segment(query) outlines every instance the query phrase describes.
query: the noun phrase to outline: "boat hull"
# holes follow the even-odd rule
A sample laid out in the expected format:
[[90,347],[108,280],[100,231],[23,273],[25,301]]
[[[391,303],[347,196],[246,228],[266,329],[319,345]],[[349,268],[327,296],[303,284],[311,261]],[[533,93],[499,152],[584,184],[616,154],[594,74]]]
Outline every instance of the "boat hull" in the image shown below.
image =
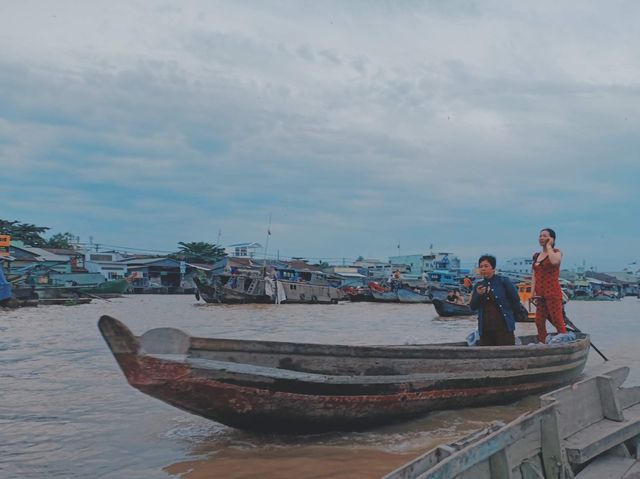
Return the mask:
[[396,292],[399,303],[431,303],[432,301],[431,297],[408,289],[403,288],[399,288]]
[[198,295],[201,299],[208,303],[226,303],[235,304],[258,303],[269,303],[273,302],[272,298],[264,293],[264,279],[252,279],[257,283],[255,287],[256,293],[251,293],[235,288],[227,287],[221,284],[215,285],[211,285],[204,282],[197,278],[193,279],[197,289]]
[[456,316],[471,316],[477,314],[477,311],[472,310],[468,305],[459,304],[453,303],[439,299],[433,299],[433,304],[439,316],[447,317]]
[[396,291],[383,291],[371,290],[372,298],[373,296],[374,301],[379,302],[399,302],[398,297]]
[[88,293],[97,295],[106,294],[122,294],[128,291],[130,287],[130,282],[126,279],[121,279],[119,280],[109,280],[94,286],[90,287],[79,287],[78,290],[82,293]]
[[578,378],[586,362],[590,338],[586,334],[574,343],[549,346],[468,347],[465,342],[443,345],[382,346],[349,346],[196,338],[171,328],[151,330],[140,337],[134,336],[122,322],[104,315],[99,322],[100,330],[130,384],[145,393],[179,408],[233,427],[258,431],[290,433],[307,433],[342,430],[360,430],[413,417],[436,410],[504,403],[529,395],[549,390]]

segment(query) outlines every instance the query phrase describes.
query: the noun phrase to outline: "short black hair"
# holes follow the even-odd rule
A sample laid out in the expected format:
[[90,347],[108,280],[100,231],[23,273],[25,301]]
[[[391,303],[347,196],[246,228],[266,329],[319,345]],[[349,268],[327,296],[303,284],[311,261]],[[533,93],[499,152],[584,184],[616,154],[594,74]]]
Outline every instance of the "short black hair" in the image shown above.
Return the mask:
[[488,254],[484,254],[479,258],[478,263],[478,267],[482,261],[488,261],[495,270],[496,264],[496,257],[492,255]]

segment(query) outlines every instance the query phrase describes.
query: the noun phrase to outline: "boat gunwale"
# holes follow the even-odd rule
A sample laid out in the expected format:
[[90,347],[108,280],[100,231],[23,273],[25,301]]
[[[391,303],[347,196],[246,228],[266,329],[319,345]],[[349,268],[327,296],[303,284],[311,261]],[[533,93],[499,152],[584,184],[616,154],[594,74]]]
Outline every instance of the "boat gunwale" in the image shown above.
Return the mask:
[[[369,357],[373,356],[388,357],[421,357],[421,354],[432,353],[458,353],[466,357],[470,356],[482,358],[493,357],[547,356],[551,353],[556,354],[560,351],[569,351],[585,349],[589,347],[590,341],[589,335],[584,333],[578,333],[575,341],[564,343],[534,345],[530,344],[507,346],[470,346],[465,342],[404,345],[362,345],[307,343],[198,337],[190,336],[190,350],[228,352],[276,353],[280,354],[358,356]],[[524,338],[535,338],[535,334],[521,337]]]

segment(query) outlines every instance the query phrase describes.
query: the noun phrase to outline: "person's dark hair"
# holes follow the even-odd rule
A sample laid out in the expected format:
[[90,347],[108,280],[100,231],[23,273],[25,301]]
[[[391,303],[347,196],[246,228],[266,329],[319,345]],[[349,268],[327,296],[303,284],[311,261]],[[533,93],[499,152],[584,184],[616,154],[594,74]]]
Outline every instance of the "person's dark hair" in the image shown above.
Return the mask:
[[556,239],[556,234],[554,230],[550,228],[544,228],[540,231],[546,231],[550,234],[548,235],[554,239],[554,245],[555,247]]
[[482,261],[488,261],[495,270],[496,264],[496,260],[495,256],[487,254],[484,254],[479,258],[478,263],[478,267]]

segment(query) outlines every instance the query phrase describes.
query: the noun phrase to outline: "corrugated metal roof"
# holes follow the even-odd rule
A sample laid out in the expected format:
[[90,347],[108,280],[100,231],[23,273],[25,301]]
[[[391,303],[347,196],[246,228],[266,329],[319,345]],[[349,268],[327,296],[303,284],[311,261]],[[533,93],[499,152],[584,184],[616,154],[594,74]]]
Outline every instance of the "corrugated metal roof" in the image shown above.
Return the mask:
[[46,261],[59,262],[65,262],[69,261],[69,257],[55,254],[41,248],[23,246],[22,249],[27,251],[38,256]]

